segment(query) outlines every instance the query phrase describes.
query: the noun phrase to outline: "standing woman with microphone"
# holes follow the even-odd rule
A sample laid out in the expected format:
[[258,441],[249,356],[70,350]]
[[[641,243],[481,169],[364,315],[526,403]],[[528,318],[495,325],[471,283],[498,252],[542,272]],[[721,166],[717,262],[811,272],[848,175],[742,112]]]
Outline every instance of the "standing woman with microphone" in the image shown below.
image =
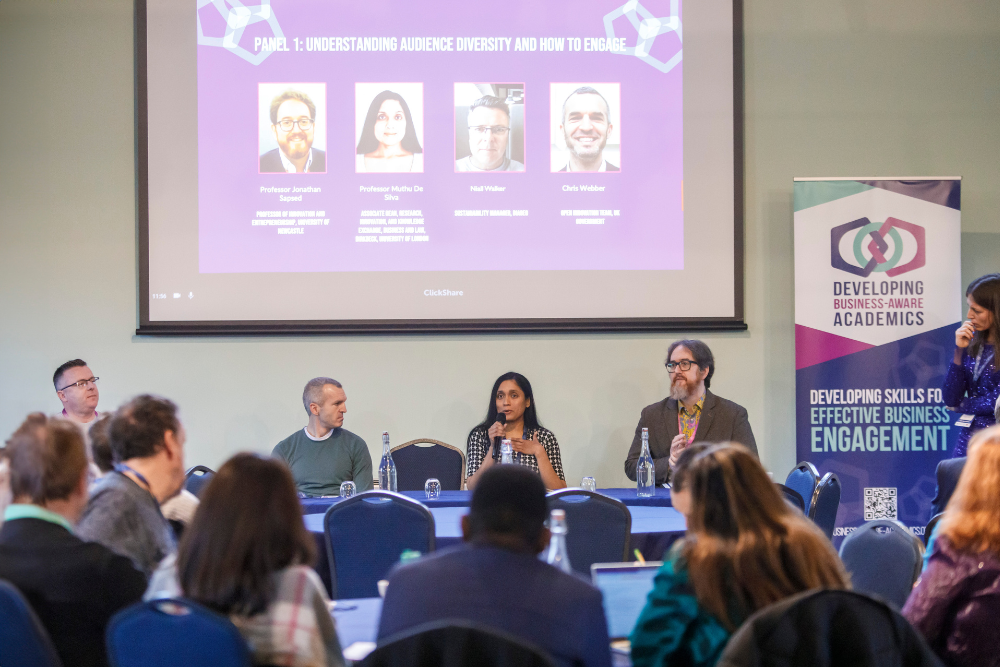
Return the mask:
[[470,432],[467,443],[468,476],[466,481],[468,489],[472,490],[485,470],[500,462],[500,440],[510,438],[513,451],[513,462],[529,468],[539,473],[547,489],[552,490],[566,487],[559,446],[554,434],[541,426],[538,422],[532,389],[529,380],[519,373],[509,372],[500,376],[494,384],[486,418]]
[[960,430],[953,457],[964,457],[972,433],[996,424],[995,412],[1000,391],[1000,373],[996,352],[1000,339],[1000,273],[983,275],[971,283],[966,292],[969,309],[967,319],[955,333],[956,347],[953,360],[943,385],[943,396],[946,406],[963,414],[957,424]]

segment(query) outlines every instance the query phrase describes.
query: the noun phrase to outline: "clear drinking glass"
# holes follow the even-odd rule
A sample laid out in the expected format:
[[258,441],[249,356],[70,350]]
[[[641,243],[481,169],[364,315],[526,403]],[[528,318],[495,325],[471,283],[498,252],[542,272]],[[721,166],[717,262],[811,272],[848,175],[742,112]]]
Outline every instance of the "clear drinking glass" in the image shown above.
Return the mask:
[[356,484],[352,481],[344,481],[340,486],[340,494],[339,494],[341,498],[350,498],[356,495]]
[[426,499],[431,500],[439,498],[441,494],[441,485],[438,479],[434,478],[430,478],[426,480],[424,490]]
[[582,479],[581,484],[581,488],[588,491],[596,492],[597,488],[596,479],[591,476],[587,476]]

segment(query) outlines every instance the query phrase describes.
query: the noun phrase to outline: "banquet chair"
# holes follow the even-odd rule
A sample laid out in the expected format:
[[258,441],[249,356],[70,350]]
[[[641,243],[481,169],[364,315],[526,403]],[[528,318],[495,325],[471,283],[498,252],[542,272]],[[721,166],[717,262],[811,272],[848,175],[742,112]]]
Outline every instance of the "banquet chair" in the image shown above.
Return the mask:
[[414,550],[424,555],[435,550],[435,522],[432,514],[422,503],[397,493],[382,491],[368,491],[334,504],[326,512],[323,523],[331,580],[331,595],[333,599],[366,598],[378,596],[377,582],[385,577],[393,566],[398,562],[403,550]]
[[203,465],[197,465],[186,471],[186,480],[184,486],[185,489],[196,496],[200,496],[201,492],[215,474],[215,471]]
[[422,667],[429,665],[444,667],[554,667],[555,663],[539,648],[519,638],[496,629],[483,626],[461,619],[452,619],[427,623],[386,638],[380,642],[380,646],[361,663],[361,667]]
[[595,563],[622,562],[628,560],[629,545],[632,518],[628,508],[621,501],[598,493],[576,488],[569,488],[550,492],[547,496],[549,510],[562,509],[566,514],[567,533],[566,540],[570,563],[575,571],[589,577],[591,565]]
[[847,665],[854,667],[882,667],[886,665],[906,665],[914,667],[940,667],[941,663],[920,635],[901,614],[882,601],[855,591],[814,589],[784,599],[762,609],[750,616],[730,638],[716,667],[757,667],[764,665]]
[[941,512],[931,517],[926,526],[924,531],[923,540],[925,547],[928,546],[930,538],[940,521],[944,516],[945,512]]
[[112,667],[174,667],[180,665],[187,667],[250,667],[252,663],[249,648],[239,632],[229,619],[189,600],[181,599],[159,599],[133,605],[117,613],[109,623],[106,636],[109,657]]
[[924,549],[922,542],[900,523],[892,520],[874,520],[866,523],[846,537],[840,548],[840,557],[850,575],[853,589],[865,593],[876,595],[890,603],[897,609],[901,609],[920,574]]
[[433,439],[422,438],[409,441],[392,449],[391,453],[397,469],[397,491],[423,491],[426,479],[435,478],[440,481],[442,490],[462,490],[465,480],[465,456],[461,449]]
[[828,539],[832,538],[840,503],[842,489],[840,481],[836,474],[831,472],[824,475],[817,485],[814,491],[809,508],[808,516],[826,535]]
[[806,462],[800,462],[796,467],[791,470],[787,476],[784,485],[800,494],[804,502],[803,511],[807,516],[810,511],[813,494],[820,478],[818,471],[812,463]]
[[786,501],[800,510],[804,512],[805,506],[803,497],[795,490],[783,484],[775,482],[775,485]]
[[4,667],[62,667],[61,661],[46,630],[28,603],[17,588],[5,580],[0,580],[0,664]]

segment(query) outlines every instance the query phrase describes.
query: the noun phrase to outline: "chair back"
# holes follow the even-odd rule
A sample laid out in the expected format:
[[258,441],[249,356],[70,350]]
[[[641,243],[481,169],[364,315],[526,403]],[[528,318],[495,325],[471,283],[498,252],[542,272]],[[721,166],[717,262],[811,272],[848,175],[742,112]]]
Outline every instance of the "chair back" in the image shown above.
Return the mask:
[[435,549],[435,522],[432,514],[422,503],[397,493],[382,491],[369,491],[334,504],[327,510],[324,519],[324,531],[330,571],[332,599],[369,598],[378,596],[377,582],[385,577],[393,566],[398,563],[403,550],[414,550],[426,555]]
[[384,639],[378,648],[360,663],[361,667],[424,667],[429,664],[438,667],[555,667],[553,660],[541,649],[519,638],[499,630],[478,625],[465,620],[453,619],[427,623]]
[[945,509],[956,488],[967,459],[965,456],[942,460],[937,464],[935,473],[937,484],[936,494],[932,502],[932,514],[942,513]]
[[731,637],[716,667],[748,667],[752,665],[849,665],[853,667],[882,667],[886,665],[910,665],[922,667],[936,667],[942,665],[922,637],[901,614],[884,602],[855,591],[839,590],[813,590],[795,595],[763,608],[749,618]]
[[811,508],[811,503],[815,489],[819,481],[820,477],[817,470],[813,464],[808,462],[801,462],[792,469],[786,477],[785,486],[797,492],[804,501],[803,512],[808,515]]
[[850,574],[853,588],[860,592],[876,595],[892,604],[897,609],[901,609],[921,572],[923,543],[900,523],[890,520],[875,520],[864,524],[845,538],[840,549],[840,555],[845,567]]
[[228,619],[189,600],[179,599],[161,599],[133,605],[116,614],[109,623],[106,636],[109,656],[112,667],[174,667],[178,665],[189,667],[250,667],[252,663],[249,648],[238,630]]
[[0,664],[4,667],[62,667],[61,661],[46,630],[28,603],[17,588],[5,580],[0,580]]
[[185,489],[196,496],[200,496],[201,492],[215,474],[216,472],[204,465],[196,465],[188,470],[186,473]]
[[620,562],[628,560],[628,556],[631,527],[631,515],[627,507],[620,501],[598,493],[576,488],[567,488],[547,494],[548,510],[561,509],[565,511],[568,532],[566,537],[569,560],[574,570],[589,578],[592,563]]
[[803,497],[795,490],[783,484],[775,483],[775,485],[782,494],[786,501],[804,513],[805,507],[805,503]]
[[930,519],[925,528],[923,538],[923,544],[927,547],[931,536],[936,527],[945,514],[944,512],[937,513]]
[[440,481],[442,490],[462,490],[465,479],[465,454],[458,448],[433,439],[415,439],[391,449],[391,451],[397,470],[397,487],[399,491],[422,491],[427,479],[436,478]]
[[824,475],[816,487],[810,505],[808,516],[831,540],[832,538],[840,503],[842,489],[840,481],[836,474],[831,472]]

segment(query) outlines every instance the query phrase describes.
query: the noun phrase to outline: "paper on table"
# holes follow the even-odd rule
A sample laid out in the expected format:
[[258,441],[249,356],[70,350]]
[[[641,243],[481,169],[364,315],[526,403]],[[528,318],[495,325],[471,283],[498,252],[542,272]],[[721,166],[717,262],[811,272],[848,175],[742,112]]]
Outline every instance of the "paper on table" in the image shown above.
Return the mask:
[[344,658],[351,661],[358,661],[362,660],[375,650],[377,645],[375,642],[361,641],[356,641],[346,648],[343,652]]

